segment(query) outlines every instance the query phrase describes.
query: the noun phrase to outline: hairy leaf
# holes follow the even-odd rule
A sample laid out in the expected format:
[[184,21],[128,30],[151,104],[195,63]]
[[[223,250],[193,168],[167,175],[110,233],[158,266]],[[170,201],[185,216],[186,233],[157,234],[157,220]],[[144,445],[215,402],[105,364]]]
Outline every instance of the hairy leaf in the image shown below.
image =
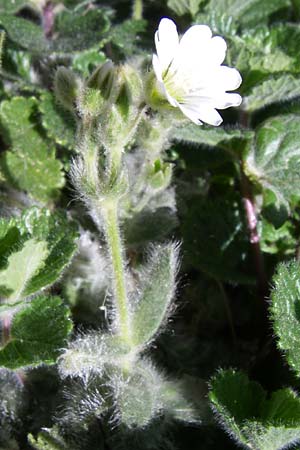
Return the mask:
[[245,168],[248,175],[254,181],[260,185],[262,189],[269,190],[274,194],[278,204],[282,204],[288,209],[292,196],[300,196],[300,148],[299,144],[300,134],[300,116],[296,115],[287,115],[271,118],[264,122],[257,132],[255,140],[247,156],[245,163]]
[[20,367],[36,365],[43,363],[49,364],[54,363],[65,343],[67,337],[70,333],[72,329],[72,323],[69,317],[69,309],[63,305],[62,300],[58,297],[40,296],[35,298],[19,312],[14,315],[10,332],[10,339],[6,346],[0,350],[0,366],[4,366],[13,369]]
[[158,245],[151,257],[147,267],[141,275],[141,290],[137,299],[135,299],[136,304],[133,305],[132,320],[131,324],[134,344],[143,346],[151,341],[167,318],[175,288],[175,279],[177,267],[177,254],[178,250],[175,244]]
[[20,47],[25,49],[33,53],[40,53],[48,51],[49,45],[46,40],[44,36],[42,28],[31,21],[25,19],[21,17],[16,17],[12,15],[8,14],[0,14],[0,24],[5,30],[10,40],[12,41]]
[[243,99],[242,108],[248,112],[252,112],[269,105],[273,103],[290,100],[300,95],[300,78],[287,73],[273,78],[266,79],[259,84],[255,85]]
[[296,260],[289,263],[282,263],[278,266],[276,274],[273,280],[274,285],[271,296],[271,314],[273,321],[273,327],[278,340],[278,346],[284,353],[292,369],[300,376],[300,265]]
[[48,136],[52,139],[58,144],[69,148],[74,150],[75,144],[75,135],[76,131],[74,118],[59,106],[55,101],[54,97],[48,92],[46,92],[41,95],[40,101],[38,107],[42,115],[42,124],[46,131]]
[[215,128],[203,126],[200,127],[192,124],[189,124],[182,127],[176,128],[172,133],[172,138],[178,141],[182,141],[187,143],[196,144],[202,144],[211,147],[217,146],[221,148],[228,149],[229,144],[235,139],[250,139],[253,135],[251,131],[246,130],[234,129],[226,129],[221,127]]
[[4,153],[0,161],[2,172],[9,183],[16,187],[29,193],[33,198],[46,203],[57,197],[59,190],[64,184],[64,176],[62,172],[62,163],[55,158],[55,150],[40,133],[34,117],[37,101],[33,98],[14,97],[12,100],[2,102],[0,109],[0,119],[3,130],[3,136],[10,149]]
[[243,373],[236,372],[231,369],[226,371],[221,371],[212,379],[211,386],[210,399],[224,429],[241,444],[250,449],[265,450],[280,450],[294,443],[300,439],[300,400],[294,392],[290,389],[282,389],[273,393],[268,400],[266,393],[258,383],[250,381]]
[[75,241],[77,234],[74,223],[68,223],[67,219],[61,214],[54,214],[49,211],[32,208],[23,213],[21,218],[4,219],[0,220],[0,293],[2,300],[5,304],[13,304],[49,285],[56,281],[64,268],[68,264],[76,249]]

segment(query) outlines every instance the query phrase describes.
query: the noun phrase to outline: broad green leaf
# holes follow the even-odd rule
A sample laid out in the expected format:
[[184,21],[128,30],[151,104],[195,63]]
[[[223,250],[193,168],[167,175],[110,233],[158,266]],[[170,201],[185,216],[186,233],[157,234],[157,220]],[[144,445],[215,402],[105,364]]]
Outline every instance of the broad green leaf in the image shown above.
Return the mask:
[[246,448],[260,450],[279,450],[287,447],[294,443],[300,439],[300,398],[290,389],[282,389],[273,393],[269,400],[266,393],[258,383],[250,381],[243,373],[236,372],[232,370],[221,371],[212,379],[211,386],[210,399],[214,410],[228,434],[236,439],[238,443],[244,445]]
[[296,115],[287,115],[285,116],[279,116],[266,120],[257,131],[255,140],[247,156],[245,163],[245,169],[249,177],[254,181],[260,185],[262,189],[272,191],[278,204],[282,204],[288,209],[292,196],[300,196],[300,147],[299,143],[300,139],[300,116]]
[[269,78],[254,86],[250,91],[243,99],[242,108],[248,112],[252,112],[259,109],[274,103],[291,100],[300,95],[300,78],[287,73],[276,77]]
[[74,223],[69,223],[63,215],[36,208],[31,208],[23,213],[22,218],[0,219],[0,294],[4,304],[14,304],[19,302],[24,298],[55,282],[72,257],[76,249],[75,241],[77,234]]
[[176,140],[188,143],[195,144],[200,144],[212,147],[218,146],[227,150],[230,143],[235,139],[251,139],[253,135],[252,131],[237,129],[227,129],[220,127],[213,127],[200,126],[189,124],[184,126],[174,129],[172,133],[172,138]]
[[174,294],[175,286],[175,279],[177,267],[177,256],[178,250],[175,243],[157,246],[147,267],[141,275],[141,286],[138,298],[134,300],[132,315],[132,320],[131,324],[133,341],[135,345],[141,346],[145,345],[151,341],[165,322],[171,309],[171,302]]
[[298,261],[293,261],[289,263],[282,263],[278,266],[277,271],[273,279],[273,288],[271,296],[271,314],[273,322],[273,328],[278,340],[278,346],[284,353],[292,369],[300,376],[300,266]]
[[263,22],[267,22],[271,14],[283,8],[290,7],[289,0],[264,0],[263,2],[260,0],[210,0],[206,11],[218,11],[218,14],[227,14],[228,16],[232,16],[241,24],[245,26],[256,25]]
[[46,130],[48,137],[55,141],[58,144],[69,148],[70,149],[74,150],[75,144],[75,139],[76,129],[75,122],[74,118],[57,104],[54,97],[52,96],[50,92],[46,92],[41,95],[40,101],[38,107],[42,115],[42,125]]
[[201,3],[203,3],[203,0],[168,0],[167,5],[167,6],[179,16],[190,13],[193,17],[194,16],[198,13],[200,6]]
[[10,332],[10,339],[4,348],[0,350],[0,366],[4,366],[13,369],[20,367],[32,366],[44,363],[50,364],[55,362],[61,350],[66,345],[66,340],[72,329],[72,323],[69,317],[69,309],[64,305],[59,297],[41,296],[36,297],[20,311],[13,316]]
[[43,267],[48,254],[47,243],[44,241],[38,242],[33,239],[29,239],[20,250],[11,254],[7,260],[7,268],[0,272],[0,294],[6,297],[6,301],[10,303],[15,303],[21,298],[28,284],[35,274]]
[[49,145],[48,141],[41,135],[35,119],[37,101],[33,98],[14,97],[12,100],[3,101],[0,107],[0,119],[3,131],[3,137],[5,141],[9,146],[11,150],[5,152],[0,160],[1,170],[7,181],[15,187],[26,191],[34,198],[42,202],[46,203],[57,197],[59,190],[64,184],[64,178],[61,162],[55,159],[55,149]]
[[42,53],[48,51],[49,45],[45,39],[42,28],[31,21],[20,17],[16,17],[12,15],[0,13],[0,24],[5,30],[7,32],[8,38],[20,47],[25,49],[33,53]]

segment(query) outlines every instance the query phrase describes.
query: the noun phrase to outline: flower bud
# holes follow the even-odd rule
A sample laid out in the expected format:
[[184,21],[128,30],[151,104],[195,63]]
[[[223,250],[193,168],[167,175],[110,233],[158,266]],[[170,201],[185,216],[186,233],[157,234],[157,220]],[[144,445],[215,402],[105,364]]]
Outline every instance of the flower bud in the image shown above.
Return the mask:
[[161,190],[167,188],[170,183],[172,175],[172,165],[168,163],[165,163],[159,159],[156,159],[150,169],[148,174],[150,186],[155,190]]

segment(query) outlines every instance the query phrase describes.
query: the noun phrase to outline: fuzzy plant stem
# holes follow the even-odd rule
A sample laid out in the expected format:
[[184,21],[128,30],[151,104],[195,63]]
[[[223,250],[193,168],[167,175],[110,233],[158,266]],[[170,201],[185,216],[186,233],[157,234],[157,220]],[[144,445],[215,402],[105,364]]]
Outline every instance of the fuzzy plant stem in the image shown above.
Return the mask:
[[111,261],[113,274],[113,285],[117,320],[120,336],[127,344],[131,345],[130,319],[129,312],[128,299],[126,285],[124,257],[118,217],[118,201],[112,201],[102,205],[102,214],[104,222],[104,226],[106,239]]
[[141,0],[134,0],[133,9],[132,18],[135,20],[142,20],[143,16],[143,1]]

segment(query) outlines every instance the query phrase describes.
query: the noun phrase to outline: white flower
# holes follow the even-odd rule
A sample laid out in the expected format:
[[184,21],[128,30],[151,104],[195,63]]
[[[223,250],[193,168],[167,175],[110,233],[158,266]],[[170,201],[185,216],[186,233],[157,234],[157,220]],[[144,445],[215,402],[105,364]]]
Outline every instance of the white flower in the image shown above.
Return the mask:
[[223,109],[233,106],[239,106],[242,100],[239,94],[225,92],[237,89],[240,85],[242,80],[240,74],[236,69],[221,65],[225,58],[227,46],[223,38],[219,36],[212,37],[212,33],[209,27],[205,25],[195,25],[188,29],[179,41],[176,24],[171,19],[163,18],[160,22],[158,29],[155,34],[155,40],[157,55],[153,54],[153,66],[160,91],[167,99],[171,105],[180,109],[190,120],[199,125],[203,122],[217,126],[221,124],[222,119],[216,109]]

